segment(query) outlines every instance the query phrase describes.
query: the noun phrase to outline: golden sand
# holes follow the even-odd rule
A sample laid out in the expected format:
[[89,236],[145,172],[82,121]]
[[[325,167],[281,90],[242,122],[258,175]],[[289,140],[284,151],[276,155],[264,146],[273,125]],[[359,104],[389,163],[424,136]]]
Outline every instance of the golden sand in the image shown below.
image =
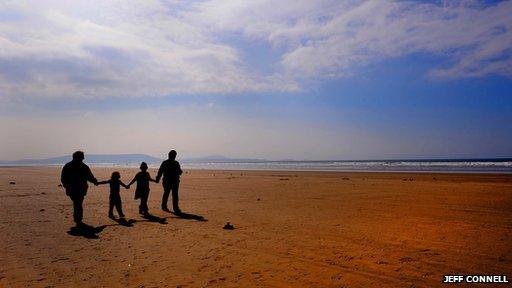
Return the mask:
[[[60,168],[0,168],[0,287],[223,287],[441,287],[444,274],[491,274],[512,276],[512,175],[380,173],[262,172],[234,171],[187,171],[182,178],[180,194],[182,211],[206,217],[207,222],[183,219],[159,210],[162,186],[152,182],[149,204],[151,214],[166,218],[167,224],[147,221],[138,215],[138,203],[133,198],[134,188],[121,191],[125,215],[137,221],[132,227],[124,227],[108,218],[108,185],[90,188],[85,201],[84,221],[93,226],[107,225],[95,240],[66,234],[72,224],[71,203],[59,185]],[[98,180],[106,180],[114,169],[92,168]],[[136,173],[137,169],[119,169],[126,184]],[[229,221],[235,226],[234,230],[221,229]]]

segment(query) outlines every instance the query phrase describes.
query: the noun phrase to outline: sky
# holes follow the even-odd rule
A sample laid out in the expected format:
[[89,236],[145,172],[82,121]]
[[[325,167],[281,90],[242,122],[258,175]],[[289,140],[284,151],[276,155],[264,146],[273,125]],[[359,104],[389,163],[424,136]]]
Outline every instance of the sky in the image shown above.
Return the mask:
[[94,154],[143,153],[163,158],[171,148],[185,158],[212,155],[249,158],[310,160],[343,159],[479,158],[512,157],[512,1],[422,1],[296,0],[112,1],[16,1],[0,2],[0,160],[61,156],[80,150]]

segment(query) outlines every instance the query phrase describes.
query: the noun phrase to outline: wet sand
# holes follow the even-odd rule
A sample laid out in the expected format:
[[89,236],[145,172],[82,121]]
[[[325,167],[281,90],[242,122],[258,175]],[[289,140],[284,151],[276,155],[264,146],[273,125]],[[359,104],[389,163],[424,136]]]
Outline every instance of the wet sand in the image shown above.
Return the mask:
[[[59,185],[59,168],[0,168],[0,287],[281,287],[442,287],[442,276],[448,274],[507,274],[512,279],[512,175],[381,173],[353,173],[226,171],[186,171],[181,182],[181,207],[184,212],[204,216],[208,221],[182,219],[160,210],[161,185],[152,183],[149,204],[151,213],[166,219],[166,224],[148,221],[138,215],[138,203],[133,198],[135,187],[121,192],[125,214],[136,221],[132,227],[125,227],[107,218],[108,202],[108,185],[91,187],[85,201],[84,222],[96,226],[107,225],[98,235],[99,239],[90,239],[65,233],[73,226],[71,203]],[[106,180],[114,169],[92,168],[98,180]],[[137,170],[119,167],[124,183],[129,182]],[[235,226],[235,230],[222,230],[223,225],[229,221]]]

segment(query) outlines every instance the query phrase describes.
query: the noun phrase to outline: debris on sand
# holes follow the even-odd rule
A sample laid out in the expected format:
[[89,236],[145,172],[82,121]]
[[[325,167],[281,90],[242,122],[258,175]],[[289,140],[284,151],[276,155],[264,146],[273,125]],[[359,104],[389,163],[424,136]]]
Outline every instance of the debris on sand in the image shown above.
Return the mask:
[[347,177],[343,177],[345,178],[342,178],[342,180],[349,180],[351,179]]
[[12,181],[8,183],[11,185],[15,185],[16,183],[17,182]]
[[281,178],[278,180],[289,180],[289,178]]
[[46,193],[45,192],[41,192],[41,195],[46,195]]
[[233,230],[236,228],[229,222],[228,222],[224,225],[223,229],[228,230]]
[[44,212],[46,210],[44,209],[40,209],[40,212]]
[[260,201],[262,199],[258,198],[257,197],[257,201]]

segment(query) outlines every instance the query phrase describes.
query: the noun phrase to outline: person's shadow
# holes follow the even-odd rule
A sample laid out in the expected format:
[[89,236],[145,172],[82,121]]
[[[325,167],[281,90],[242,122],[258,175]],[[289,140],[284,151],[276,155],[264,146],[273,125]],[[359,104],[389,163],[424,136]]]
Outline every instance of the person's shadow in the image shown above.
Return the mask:
[[85,224],[81,224],[83,225],[71,227],[69,231],[67,233],[70,235],[79,237],[83,237],[89,239],[98,239],[99,235],[98,234],[102,232],[107,226],[108,225],[103,225],[95,227]]
[[153,222],[161,224],[167,224],[166,218],[162,218],[148,213],[147,214],[142,216],[142,218],[143,218],[150,222]]
[[208,220],[202,216],[200,215],[193,214],[182,212],[170,212],[178,218],[190,220],[194,220],[202,222],[207,222]]
[[134,219],[116,218],[110,218],[117,223],[122,226],[129,227],[133,227],[133,224],[137,221]]

